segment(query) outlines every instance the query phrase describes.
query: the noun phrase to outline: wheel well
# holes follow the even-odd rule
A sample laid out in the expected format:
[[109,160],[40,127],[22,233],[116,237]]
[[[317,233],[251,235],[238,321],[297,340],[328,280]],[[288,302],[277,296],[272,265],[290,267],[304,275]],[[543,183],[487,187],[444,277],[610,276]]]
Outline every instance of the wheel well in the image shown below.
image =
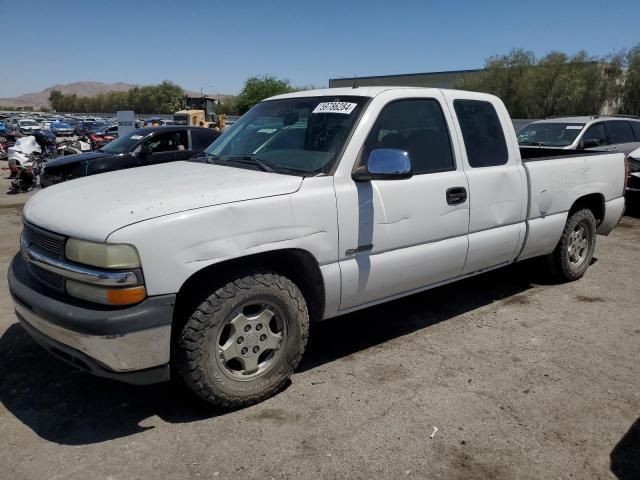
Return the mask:
[[605,211],[604,195],[596,193],[583,196],[577,199],[572,206],[569,212],[569,216],[576,211],[586,208],[592,212],[596,220],[598,227],[604,219]]
[[309,252],[297,249],[286,249],[256,254],[222,262],[206,267],[192,275],[181,287],[177,295],[173,318],[173,332],[177,333],[195,307],[199,304],[218,287],[240,275],[267,271],[285,276],[295,283],[301,291],[307,304],[311,321],[321,320],[324,311],[325,295],[323,278],[317,261]]

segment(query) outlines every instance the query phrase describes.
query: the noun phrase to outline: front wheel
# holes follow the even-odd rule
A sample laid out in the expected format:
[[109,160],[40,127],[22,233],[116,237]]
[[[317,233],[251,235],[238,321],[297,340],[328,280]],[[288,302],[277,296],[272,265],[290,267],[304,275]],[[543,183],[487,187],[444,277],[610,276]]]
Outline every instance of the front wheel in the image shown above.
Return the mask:
[[591,263],[596,243],[596,220],[590,209],[581,209],[571,214],[568,219],[559,242],[551,256],[552,271],[558,278],[564,281],[573,281],[582,277]]
[[297,286],[287,278],[273,273],[261,273],[238,278],[217,289],[194,310],[178,335],[176,346],[176,368],[189,387],[203,399],[213,404],[228,408],[244,407],[263,400],[280,391],[299,363],[306,346],[309,329],[309,319],[305,300]]

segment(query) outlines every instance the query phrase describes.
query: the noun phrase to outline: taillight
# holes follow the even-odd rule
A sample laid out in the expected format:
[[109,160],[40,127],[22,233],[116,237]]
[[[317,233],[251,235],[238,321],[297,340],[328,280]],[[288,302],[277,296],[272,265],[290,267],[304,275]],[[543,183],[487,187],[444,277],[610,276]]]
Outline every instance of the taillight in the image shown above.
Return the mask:
[[629,166],[629,156],[625,157],[624,162],[625,174],[624,172],[625,177],[624,186],[625,190],[626,190],[630,175]]

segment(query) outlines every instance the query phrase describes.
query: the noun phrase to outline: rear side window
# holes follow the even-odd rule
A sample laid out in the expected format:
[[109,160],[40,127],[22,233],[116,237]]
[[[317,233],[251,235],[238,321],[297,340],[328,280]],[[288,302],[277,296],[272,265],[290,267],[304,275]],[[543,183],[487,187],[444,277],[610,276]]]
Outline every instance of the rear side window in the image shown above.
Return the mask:
[[204,150],[214,141],[217,136],[213,130],[199,129],[191,129],[192,149],[195,150]]
[[608,121],[606,127],[608,131],[610,140],[612,144],[618,144],[634,142],[633,132],[630,125],[628,121]]
[[508,152],[503,130],[496,111],[492,104],[486,101],[466,100],[454,100],[454,108],[459,121],[470,166],[476,168],[503,165],[508,162]]
[[640,122],[630,122],[630,124],[632,128],[634,134],[634,138],[636,142],[640,142]]
[[455,170],[455,166],[448,129],[439,103],[434,99],[407,99],[393,102],[384,107],[369,135],[365,144],[364,154],[367,156],[373,149],[400,149],[409,153],[411,160],[414,174],[423,174]]

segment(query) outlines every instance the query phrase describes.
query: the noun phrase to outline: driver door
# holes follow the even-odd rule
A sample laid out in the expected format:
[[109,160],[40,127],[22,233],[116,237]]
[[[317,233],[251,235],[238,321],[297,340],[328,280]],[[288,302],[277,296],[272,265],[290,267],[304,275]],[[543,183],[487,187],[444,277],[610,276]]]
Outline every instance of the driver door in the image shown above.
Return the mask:
[[[357,306],[377,302],[422,289],[428,286],[459,276],[463,271],[468,245],[469,214],[468,185],[456,143],[449,127],[451,119],[443,98],[437,95],[408,90],[405,99],[393,99],[382,105],[368,135],[356,164],[362,164],[372,150],[392,148],[409,152],[414,173],[411,178],[387,180],[355,181],[351,178],[336,179],[340,240],[340,268],[342,277],[341,310],[348,310]],[[377,97],[374,102],[382,101],[384,94]]]

